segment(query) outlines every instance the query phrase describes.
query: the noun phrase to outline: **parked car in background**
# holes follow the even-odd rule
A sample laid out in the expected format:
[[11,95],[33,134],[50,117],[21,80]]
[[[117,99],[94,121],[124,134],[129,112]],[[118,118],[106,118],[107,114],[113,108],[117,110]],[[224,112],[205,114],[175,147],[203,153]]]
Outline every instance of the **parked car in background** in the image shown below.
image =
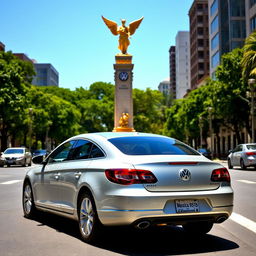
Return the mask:
[[37,149],[39,150],[34,150],[32,154],[32,157],[34,157],[38,155],[44,155],[44,157],[47,153],[47,150],[43,149]]
[[24,147],[14,147],[12,148],[8,148],[1,154],[0,159],[0,166],[2,167],[6,164],[8,168],[10,165],[14,165],[31,166],[32,160],[32,156],[28,149]]
[[60,145],[49,154],[45,160],[41,155],[33,158],[34,163],[39,164],[28,171],[24,179],[23,188],[23,203],[24,217],[33,218],[37,210],[47,211],[78,220],[80,233],[84,241],[89,242],[95,241],[104,226],[130,225],[140,229],[145,229],[150,226],[165,225],[182,225],[185,231],[197,234],[204,234],[210,231],[214,223],[221,223],[231,216],[233,205],[233,191],[231,187],[229,173],[227,169],[220,164],[212,161],[203,156],[194,149],[179,141],[165,136],[133,132],[128,133],[122,132],[108,132],[77,135],[67,140]]
[[229,169],[233,168],[233,166],[239,166],[244,170],[248,167],[252,166],[256,168],[256,143],[249,143],[247,144],[240,144],[235,147],[235,149],[231,150],[229,155],[228,156],[227,161],[228,159],[228,165]]
[[197,150],[199,152],[203,155],[209,159],[212,159],[212,155],[210,151],[208,149],[204,148],[201,148]]

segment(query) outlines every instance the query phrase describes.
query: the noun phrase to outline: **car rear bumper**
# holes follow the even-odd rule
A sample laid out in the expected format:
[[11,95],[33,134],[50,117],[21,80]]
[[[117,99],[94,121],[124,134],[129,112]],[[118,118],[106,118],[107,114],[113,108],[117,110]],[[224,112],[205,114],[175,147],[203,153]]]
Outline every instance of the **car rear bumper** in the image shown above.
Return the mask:
[[[140,221],[147,220],[153,223],[169,223],[178,225],[189,222],[194,220],[198,221],[206,220],[210,220],[214,222],[221,222],[228,218],[231,214],[233,209],[233,192],[231,187],[223,187],[213,191],[181,192],[169,193],[155,193],[145,192],[149,195],[140,196],[138,193],[133,196],[128,195],[124,196],[112,196],[107,199],[107,206],[98,209],[98,215],[101,222],[105,225],[127,225],[132,224],[136,225]],[[199,212],[181,213],[176,212],[175,200],[198,200],[199,204]]]

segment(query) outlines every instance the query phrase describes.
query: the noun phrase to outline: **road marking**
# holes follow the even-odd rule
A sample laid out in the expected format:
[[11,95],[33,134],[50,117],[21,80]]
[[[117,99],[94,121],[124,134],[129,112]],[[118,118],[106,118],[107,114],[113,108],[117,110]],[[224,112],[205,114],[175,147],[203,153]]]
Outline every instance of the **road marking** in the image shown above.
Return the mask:
[[8,185],[17,183],[23,181],[21,180],[13,180],[9,181],[0,183],[2,185]]
[[237,180],[237,181],[248,184],[256,184],[256,182],[247,180]]
[[256,233],[256,222],[253,221],[239,214],[233,212],[231,216],[230,217],[231,220],[239,224],[255,233]]

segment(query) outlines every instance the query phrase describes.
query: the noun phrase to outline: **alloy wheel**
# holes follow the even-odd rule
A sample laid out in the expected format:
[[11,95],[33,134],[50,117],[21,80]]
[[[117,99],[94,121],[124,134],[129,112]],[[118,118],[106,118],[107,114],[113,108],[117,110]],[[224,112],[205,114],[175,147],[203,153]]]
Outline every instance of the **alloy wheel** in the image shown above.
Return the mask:
[[32,193],[31,188],[29,184],[27,184],[24,189],[23,202],[24,210],[27,215],[29,215],[31,211],[33,203]]
[[80,209],[80,228],[82,233],[85,237],[89,237],[91,235],[94,223],[94,218],[95,214],[94,212],[92,203],[90,199],[86,197],[82,200],[82,201]]

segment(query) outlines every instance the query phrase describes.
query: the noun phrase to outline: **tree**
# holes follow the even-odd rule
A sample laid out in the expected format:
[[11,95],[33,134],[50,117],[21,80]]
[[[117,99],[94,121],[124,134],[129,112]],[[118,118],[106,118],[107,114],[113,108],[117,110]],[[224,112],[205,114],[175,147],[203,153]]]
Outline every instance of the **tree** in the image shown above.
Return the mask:
[[24,124],[23,122],[25,115],[25,109],[27,108],[26,101],[26,94],[30,87],[30,86],[34,72],[32,63],[20,60],[14,56],[11,52],[0,52],[0,116],[1,148],[2,152],[7,146],[7,140],[10,135],[14,138],[22,134],[19,133],[20,129]]
[[253,32],[246,38],[244,47],[243,48],[244,53],[243,54],[242,62],[241,62],[243,70],[243,76],[246,81],[251,77],[255,77],[256,75],[256,32]]

